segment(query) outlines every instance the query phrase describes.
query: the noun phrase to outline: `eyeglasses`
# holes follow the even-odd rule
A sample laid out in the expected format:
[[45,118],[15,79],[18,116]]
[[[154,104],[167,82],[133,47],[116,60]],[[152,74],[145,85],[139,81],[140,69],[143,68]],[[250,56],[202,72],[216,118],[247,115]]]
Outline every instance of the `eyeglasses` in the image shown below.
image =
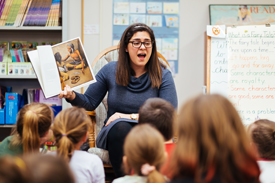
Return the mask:
[[143,42],[137,41],[130,41],[128,42],[133,44],[131,45],[136,48],[140,48],[142,44],[147,48],[151,48],[153,43],[152,41],[147,41]]

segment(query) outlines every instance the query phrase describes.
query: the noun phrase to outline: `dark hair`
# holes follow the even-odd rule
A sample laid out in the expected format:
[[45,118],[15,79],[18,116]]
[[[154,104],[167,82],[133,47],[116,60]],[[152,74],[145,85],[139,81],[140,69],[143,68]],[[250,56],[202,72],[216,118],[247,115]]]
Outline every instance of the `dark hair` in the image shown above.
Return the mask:
[[248,130],[252,138],[252,139],[258,150],[258,152],[261,158],[275,160],[275,122],[265,119],[260,119],[262,120],[258,120],[251,124],[248,128]]
[[178,136],[178,142],[174,150],[170,164],[169,170],[173,178],[182,177],[190,177],[194,178],[195,182],[210,182],[215,177],[224,183],[242,183],[259,182],[260,169],[257,163],[257,153],[253,149],[249,141],[249,137],[245,130],[244,126],[238,113],[232,103],[227,99],[220,95],[201,95],[187,101],[180,110],[177,118],[175,124]]
[[3,183],[30,183],[31,179],[28,169],[22,159],[18,157],[12,157],[8,155],[0,158],[0,182]]
[[75,148],[75,144],[76,144],[81,141],[81,139],[85,136],[89,129],[91,125],[91,121],[90,117],[86,114],[86,111],[82,108],[73,107],[61,111],[56,117],[54,121],[53,128],[53,132],[56,139],[57,150],[57,154],[67,160],[71,160],[70,159]]
[[75,182],[73,174],[70,168],[68,163],[62,158],[55,156],[51,155],[47,155],[35,154],[37,155],[32,155],[24,156],[23,159],[25,162],[30,172],[31,178],[32,176],[32,181],[28,183],[73,183]]
[[135,75],[135,71],[131,68],[130,63],[131,62],[130,58],[129,53],[125,51],[129,42],[129,41],[136,32],[143,32],[143,31],[147,32],[150,36],[152,43],[153,43],[151,56],[148,62],[145,67],[150,76],[152,89],[154,87],[155,87],[159,88],[161,84],[162,80],[162,67],[166,68],[159,60],[157,55],[157,51],[155,37],[153,31],[150,27],[145,24],[141,23],[135,23],[137,24],[133,24],[126,29],[123,34],[120,41],[120,45],[118,61],[117,65],[116,80],[117,84],[121,85],[126,86],[129,84],[130,79],[132,75]]
[[20,111],[19,111],[17,119],[16,128],[13,133],[14,135],[11,141],[10,145],[10,149],[19,145],[19,144],[23,144],[23,152],[26,153],[33,152],[37,152],[39,151],[40,143],[40,138],[44,136],[45,136],[46,132],[49,130],[53,120],[53,112],[51,108],[46,104],[42,103],[33,103],[25,105]]
[[54,55],[56,61],[57,61],[61,64],[62,57],[61,56],[59,52],[56,52]]
[[148,98],[150,99],[146,100],[139,110],[139,118],[138,120],[140,124],[147,123],[151,124],[158,129],[165,139],[167,141],[171,139],[173,135],[173,122],[174,110],[175,112],[173,105],[169,102],[163,99],[159,98]]
[[67,43],[67,46],[73,49],[74,49],[74,44],[73,43],[69,43],[68,45]]

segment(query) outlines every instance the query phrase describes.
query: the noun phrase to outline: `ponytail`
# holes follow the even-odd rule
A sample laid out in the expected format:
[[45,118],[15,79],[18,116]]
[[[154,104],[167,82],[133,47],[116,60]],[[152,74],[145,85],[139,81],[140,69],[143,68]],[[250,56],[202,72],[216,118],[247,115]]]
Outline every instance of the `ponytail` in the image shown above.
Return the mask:
[[85,110],[80,108],[74,107],[73,107],[61,111],[56,117],[54,123],[53,128],[53,132],[56,139],[57,153],[58,155],[68,161],[71,159],[73,152],[75,149],[75,145],[79,143],[87,133],[91,124],[91,120],[90,119],[87,115]]
[[40,138],[45,136],[45,135],[48,131],[49,130],[52,123],[53,117],[53,112],[49,106],[45,104],[41,103],[32,103],[27,105],[26,105],[19,111],[15,130],[14,128],[12,133],[13,137],[11,140],[9,147],[12,151],[15,147],[15,149],[19,146],[23,146],[23,154],[28,153],[37,152],[39,151],[40,143]]
[[65,160],[69,161],[71,157],[74,150],[74,144],[69,138],[66,134],[62,134],[59,140],[58,141],[58,145],[57,152],[59,156],[64,158]]
[[147,182],[145,183],[165,183],[166,181],[164,177],[160,172],[155,169],[156,170],[151,171],[148,175],[147,178]]
[[147,163],[141,166],[141,174],[145,176],[147,176],[147,182],[145,183],[164,183],[166,182],[163,175],[157,170],[155,166],[152,166]]
[[26,112],[23,118],[23,129],[22,134],[23,134],[22,138],[23,150],[24,153],[38,152],[40,144],[40,137],[38,131],[38,123],[39,119],[38,116],[35,111],[30,111],[30,110]]

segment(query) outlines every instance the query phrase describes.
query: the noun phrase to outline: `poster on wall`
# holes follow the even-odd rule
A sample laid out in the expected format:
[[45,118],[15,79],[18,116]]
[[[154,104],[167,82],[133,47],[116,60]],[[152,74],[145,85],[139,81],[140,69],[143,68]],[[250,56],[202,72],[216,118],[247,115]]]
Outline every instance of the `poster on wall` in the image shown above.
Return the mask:
[[275,5],[209,5],[210,20],[210,24],[213,25],[225,25],[228,27],[246,25],[263,25],[268,23],[271,24],[275,24]]
[[169,2],[166,0],[113,0],[113,45],[118,45],[121,37],[125,29],[130,25],[136,23],[143,23],[151,27],[154,32],[156,40],[157,50],[159,52],[165,57],[169,64],[174,76],[178,71],[179,45],[179,0],[169,0]]

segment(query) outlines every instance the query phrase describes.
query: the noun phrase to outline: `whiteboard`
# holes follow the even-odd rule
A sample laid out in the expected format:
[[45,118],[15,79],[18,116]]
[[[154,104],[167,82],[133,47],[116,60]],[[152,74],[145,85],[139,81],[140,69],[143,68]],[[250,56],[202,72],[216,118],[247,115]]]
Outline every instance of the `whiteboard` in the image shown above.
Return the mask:
[[227,97],[233,103],[240,115],[244,124],[247,125],[252,123],[258,119],[267,119],[275,121],[275,38],[275,26],[268,27],[264,26],[245,26],[227,29],[227,39],[209,38],[207,40],[207,47],[210,48],[207,52],[208,61],[207,86],[207,92],[212,94],[217,93]]

